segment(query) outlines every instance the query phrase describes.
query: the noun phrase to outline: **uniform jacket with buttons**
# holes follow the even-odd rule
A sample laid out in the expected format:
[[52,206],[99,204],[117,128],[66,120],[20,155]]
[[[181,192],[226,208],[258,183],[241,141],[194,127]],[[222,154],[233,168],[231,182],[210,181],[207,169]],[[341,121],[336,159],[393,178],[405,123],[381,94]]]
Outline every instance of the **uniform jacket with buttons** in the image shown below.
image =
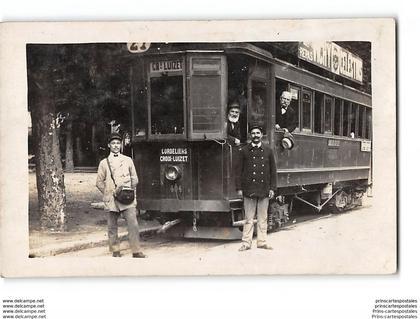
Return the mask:
[[[116,187],[112,179],[106,158],[99,163],[96,185],[103,195],[103,199],[106,209],[113,211],[121,211],[131,207],[136,207],[137,203],[136,198],[132,203],[125,205],[115,201],[113,194]],[[120,153],[116,158],[112,152],[108,157],[109,158],[113,176],[117,187],[122,186],[128,186],[135,189],[138,183],[138,179],[134,164],[131,158]]]
[[274,155],[272,149],[268,146],[262,143],[260,147],[252,147],[252,144],[248,144],[241,149],[239,156],[238,170],[236,182],[236,188],[243,191],[243,195],[247,197],[256,197],[261,198],[268,197],[269,190],[276,190],[276,168]]

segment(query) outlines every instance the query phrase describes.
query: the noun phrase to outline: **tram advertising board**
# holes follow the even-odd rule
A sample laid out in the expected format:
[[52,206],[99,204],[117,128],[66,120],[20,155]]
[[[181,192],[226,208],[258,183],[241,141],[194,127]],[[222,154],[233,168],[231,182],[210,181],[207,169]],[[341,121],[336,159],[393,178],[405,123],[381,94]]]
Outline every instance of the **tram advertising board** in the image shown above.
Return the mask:
[[363,60],[359,57],[338,45],[332,42],[324,41],[326,42],[299,42],[298,51],[298,57],[301,59],[323,68],[338,75],[342,76],[359,83],[363,83]]

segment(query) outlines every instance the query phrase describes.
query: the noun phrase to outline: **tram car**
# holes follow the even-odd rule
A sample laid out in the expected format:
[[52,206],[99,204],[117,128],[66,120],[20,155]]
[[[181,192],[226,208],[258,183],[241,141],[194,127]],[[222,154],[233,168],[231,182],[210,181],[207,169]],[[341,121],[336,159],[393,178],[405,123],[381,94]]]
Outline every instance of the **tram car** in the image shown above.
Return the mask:
[[[173,235],[188,237],[236,239],[241,237],[241,228],[244,223],[242,203],[235,186],[237,153],[241,147],[229,142],[227,134],[227,107],[234,99],[240,106],[241,144],[249,142],[248,127],[256,123],[263,127],[263,141],[274,150],[277,168],[277,186],[275,199],[270,202],[268,222],[270,230],[275,230],[282,226],[295,203],[299,202],[319,212],[328,206],[338,212],[360,205],[363,195],[371,183],[372,98],[370,94],[361,89],[361,85],[347,80],[340,81],[340,76],[330,76],[328,71],[317,72],[318,68],[303,67],[298,63],[282,60],[278,53],[281,43],[155,43],[144,54],[132,55],[130,71],[133,133],[132,144],[134,161],[139,177],[137,193],[139,208],[146,217],[160,220],[163,231]],[[286,90],[292,94],[291,106],[297,114],[297,127],[291,134],[292,143],[285,141],[285,130],[276,128],[280,94]]]

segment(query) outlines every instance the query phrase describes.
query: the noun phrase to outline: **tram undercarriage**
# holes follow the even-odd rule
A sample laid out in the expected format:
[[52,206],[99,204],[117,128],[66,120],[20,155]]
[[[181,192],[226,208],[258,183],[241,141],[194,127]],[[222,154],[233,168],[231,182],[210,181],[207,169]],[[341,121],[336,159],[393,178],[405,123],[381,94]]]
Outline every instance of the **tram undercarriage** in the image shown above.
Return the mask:
[[[149,211],[142,215],[142,219],[156,219],[162,226],[155,229],[158,235],[173,237],[215,239],[232,240],[241,239],[242,235],[242,228],[245,223],[242,201],[240,198],[229,200],[230,208],[230,212],[181,211],[177,212],[167,212]],[[288,223],[296,207],[307,210],[309,207],[311,215],[316,215],[322,212],[332,214],[343,213],[362,205],[363,197],[367,189],[367,183],[347,183],[338,188],[331,189],[329,183],[319,190],[314,186],[299,187],[301,191],[290,194],[280,195],[270,201],[267,217],[268,232],[274,232],[278,231]],[[258,219],[254,219],[255,225]],[[331,192],[327,193],[329,189]]]

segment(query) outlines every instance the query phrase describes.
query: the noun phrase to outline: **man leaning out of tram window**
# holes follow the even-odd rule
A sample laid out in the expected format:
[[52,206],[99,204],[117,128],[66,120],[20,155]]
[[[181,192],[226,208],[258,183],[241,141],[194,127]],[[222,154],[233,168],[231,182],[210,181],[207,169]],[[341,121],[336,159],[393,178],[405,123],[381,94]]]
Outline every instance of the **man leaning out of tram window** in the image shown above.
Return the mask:
[[272,150],[269,146],[262,143],[263,129],[258,125],[252,125],[250,128],[251,142],[241,149],[239,157],[238,172],[236,180],[236,187],[238,191],[238,195],[243,197],[245,217],[245,223],[243,229],[242,244],[239,251],[251,250],[254,227],[254,220],[256,210],[257,212],[257,248],[266,249],[274,249],[267,244],[267,214],[269,199],[273,198],[276,187],[276,168],[274,155]]
[[292,133],[296,128],[298,123],[297,114],[296,112],[290,105],[292,98],[292,94],[287,91],[283,91],[280,98],[280,108],[276,110],[276,124],[275,126],[276,130],[284,129],[286,133],[287,132]]
[[228,141],[229,141],[231,145],[239,145],[241,137],[240,128],[239,117],[240,119],[240,106],[238,102],[234,101],[229,105],[228,110],[228,122],[227,129]]
[[129,204],[122,204],[115,199],[114,195],[118,187],[127,186],[135,189],[138,183],[138,178],[136,172],[135,167],[131,158],[120,153],[121,148],[122,138],[119,133],[112,133],[108,140],[108,146],[110,150],[109,156],[100,162],[98,170],[96,185],[103,195],[103,199],[106,209],[108,210],[107,215],[109,248],[113,257],[121,257],[118,236],[118,217],[122,213],[127,222],[128,234],[130,247],[134,258],[145,258],[146,256],[141,252],[139,236],[139,227],[137,219],[137,203],[136,199]]

